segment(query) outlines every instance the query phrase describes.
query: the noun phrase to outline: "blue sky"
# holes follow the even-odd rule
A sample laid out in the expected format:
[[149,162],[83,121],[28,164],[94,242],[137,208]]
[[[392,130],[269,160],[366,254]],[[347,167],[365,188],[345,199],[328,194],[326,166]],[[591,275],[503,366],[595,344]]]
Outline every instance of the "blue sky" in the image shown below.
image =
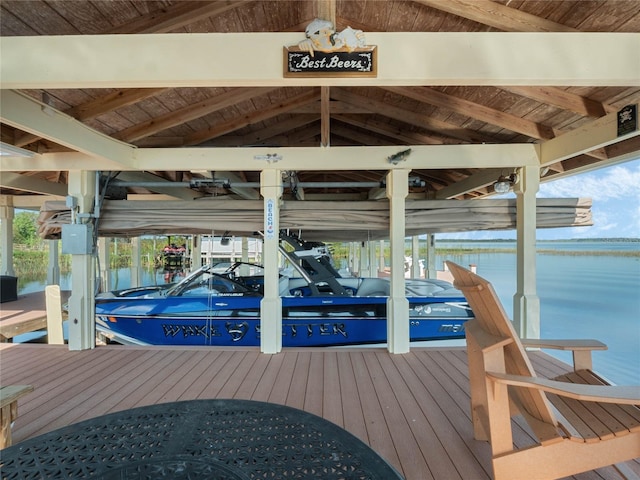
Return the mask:
[[[538,193],[538,198],[569,197],[590,197],[593,203],[592,207],[593,227],[584,227],[541,229],[537,231],[537,239],[542,240],[578,238],[640,238],[640,158],[628,162],[542,184]],[[457,234],[439,234],[436,238],[483,239],[508,238],[515,238],[515,231],[485,232],[469,232]],[[504,197],[513,197],[514,193]]]

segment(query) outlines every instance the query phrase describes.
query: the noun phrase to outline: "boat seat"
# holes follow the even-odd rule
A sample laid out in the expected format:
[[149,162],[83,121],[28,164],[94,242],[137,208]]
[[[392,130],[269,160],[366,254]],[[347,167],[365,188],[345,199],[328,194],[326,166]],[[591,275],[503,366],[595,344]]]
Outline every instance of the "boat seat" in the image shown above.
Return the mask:
[[357,291],[355,296],[388,296],[390,292],[390,285],[389,281],[385,279],[375,278],[364,278]]

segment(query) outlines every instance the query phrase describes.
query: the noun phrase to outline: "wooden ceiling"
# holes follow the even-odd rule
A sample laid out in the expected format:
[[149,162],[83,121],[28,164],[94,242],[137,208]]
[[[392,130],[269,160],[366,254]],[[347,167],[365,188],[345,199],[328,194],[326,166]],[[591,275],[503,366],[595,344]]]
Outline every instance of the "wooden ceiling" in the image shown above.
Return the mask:
[[[21,90],[26,94],[72,117],[98,132],[135,146],[156,149],[183,147],[287,147],[394,146],[399,151],[418,145],[513,144],[542,143],[584,127],[631,104],[640,103],[640,80],[631,85],[598,86],[328,86],[262,87],[98,88]],[[1,0],[0,29],[1,37],[168,33],[299,32],[302,41],[305,27],[316,17],[333,18],[339,32],[348,26],[370,32],[640,32],[640,2],[632,0],[577,1],[483,0],[449,0],[187,1]],[[479,168],[432,169],[413,169],[410,175],[423,181],[410,188],[416,198],[474,198],[493,194],[490,177],[459,190],[446,189],[478,173]],[[346,182],[378,182],[384,177],[384,170],[335,171],[297,170],[294,182],[318,182],[326,184],[305,189],[306,198],[374,198],[371,187],[346,186]],[[542,169],[543,181],[618,161],[640,150],[639,136],[562,159]],[[3,173],[0,183],[1,195],[60,194],[52,185],[66,185],[67,170],[24,170]],[[224,178],[239,182],[259,182],[259,171],[181,170],[177,160],[174,170],[147,171],[144,176],[122,175],[121,179],[188,181],[203,178]],[[3,122],[1,141],[42,154],[74,150]],[[246,189],[219,186],[196,189],[196,194],[256,198]],[[137,193],[169,191],[139,186],[128,190]],[[289,183],[284,195],[301,197],[300,192]],[[203,62],[207,59],[195,56],[192,62]],[[630,52],[610,52],[614,55],[626,55]]]

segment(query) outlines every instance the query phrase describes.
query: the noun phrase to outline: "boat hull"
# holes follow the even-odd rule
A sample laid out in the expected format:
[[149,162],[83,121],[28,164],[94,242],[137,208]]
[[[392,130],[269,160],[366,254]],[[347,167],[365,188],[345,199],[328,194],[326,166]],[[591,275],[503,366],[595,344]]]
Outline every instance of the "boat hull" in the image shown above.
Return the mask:
[[[118,342],[145,345],[163,345],[260,346],[260,297],[217,296],[206,299],[195,299],[188,305],[184,301],[173,303],[167,298],[157,300],[131,298],[102,300],[96,303],[97,327],[100,332]],[[387,342],[387,297],[330,297],[282,297],[282,341],[284,347],[310,347],[374,344]],[[408,298],[410,307],[409,329],[411,341],[454,339],[464,338],[464,325],[472,315],[467,305],[458,297],[436,297],[431,299],[419,298]]]

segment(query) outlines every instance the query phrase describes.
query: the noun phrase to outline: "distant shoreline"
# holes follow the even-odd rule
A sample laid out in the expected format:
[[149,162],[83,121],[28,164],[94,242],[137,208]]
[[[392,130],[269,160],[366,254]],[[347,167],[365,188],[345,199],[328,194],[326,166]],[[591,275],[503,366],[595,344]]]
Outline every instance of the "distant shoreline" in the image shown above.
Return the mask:
[[[640,250],[583,250],[585,251],[577,250],[542,249],[538,248],[535,253],[549,255],[584,256],[605,256],[628,257],[640,257]],[[441,255],[445,254],[450,255],[481,254],[494,253],[507,253],[516,254],[516,248],[460,248],[436,247],[436,253]]]
[[[615,243],[640,243],[640,238],[619,238],[585,238],[541,240],[537,240],[537,243]],[[516,239],[456,239],[438,238],[436,242],[453,243],[515,243]]]

